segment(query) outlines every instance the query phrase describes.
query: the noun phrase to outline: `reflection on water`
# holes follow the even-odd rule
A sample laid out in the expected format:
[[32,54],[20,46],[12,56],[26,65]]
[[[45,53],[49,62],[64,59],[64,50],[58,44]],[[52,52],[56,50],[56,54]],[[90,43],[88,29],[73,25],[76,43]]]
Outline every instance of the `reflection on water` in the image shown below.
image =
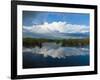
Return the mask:
[[73,56],[84,55],[88,55],[89,53],[89,48],[85,47],[61,47],[61,45],[60,44],[52,43],[43,43],[42,46],[42,48],[37,47],[33,48],[25,48],[24,47],[23,52],[30,52],[34,54],[41,54],[45,57],[48,57],[49,56],[53,58],[65,58],[67,56]]
[[51,67],[58,66],[56,67],[61,66],[72,66],[85,65],[89,65],[89,47],[84,46],[86,47],[62,47],[61,44],[51,43],[43,43],[41,48],[37,46],[33,48],[23,48],[23,68],[31,68],[46,67]]

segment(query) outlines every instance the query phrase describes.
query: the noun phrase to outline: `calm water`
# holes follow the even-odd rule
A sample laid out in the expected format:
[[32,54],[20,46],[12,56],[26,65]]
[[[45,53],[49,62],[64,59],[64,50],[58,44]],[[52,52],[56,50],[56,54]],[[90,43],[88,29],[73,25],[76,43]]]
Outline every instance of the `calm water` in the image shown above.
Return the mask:
[[33,48],[23,48],[23,68],[37,68],[52,67],[62,67],[67,66],[65,67],[70,66],[84,66],[89,65],[89,47],[85,46],[86,47],[61,47],[60,45],[53,43],[52,44],[45,43],[42,48],[37,47]]

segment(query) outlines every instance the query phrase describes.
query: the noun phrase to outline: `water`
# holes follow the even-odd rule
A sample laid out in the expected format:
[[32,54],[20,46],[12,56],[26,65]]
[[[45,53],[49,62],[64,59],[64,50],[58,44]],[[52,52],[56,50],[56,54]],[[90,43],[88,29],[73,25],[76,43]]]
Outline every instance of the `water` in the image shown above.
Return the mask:
[[23,48],[23,68],[38,68],[53,67],[63,67],[67,66],[65,67],[70,66],[70,67],[73,66],[84,66],[89,65],[89,47],[85,46],[86,47],[63,47],[59,44],[51,43],[53,44],[49,43],[44,43],[42,47],[42,48],[37,47],[33,48]]

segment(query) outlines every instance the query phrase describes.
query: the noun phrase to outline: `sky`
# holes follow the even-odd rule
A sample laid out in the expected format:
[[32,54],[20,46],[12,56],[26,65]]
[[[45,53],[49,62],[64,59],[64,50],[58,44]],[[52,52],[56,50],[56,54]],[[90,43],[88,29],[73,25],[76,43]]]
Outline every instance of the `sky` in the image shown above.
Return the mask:
[[64,22],[64,21],[69,23],[72,24],[86,25],[89,26],[89,14],[86,14],[82,13],[84,14],[80,13],[68,13],[54,12],[41,12],[37,11],[39,12],[33,11],[23,11],[23,25],[26,26],[31,26],[35,24],[42,24],[44,22],[52,23],[53,21],[57,22],[61,21]]
[[[39,36],[37,37],[43,36],[43,38],[54,37],[58,37],[56,36],[63,38],[73,37],[75,36],[82,37],[80,36],[85,36],[86,34],[86,37],[88,32],[89,34],[89,29],[90,23],[89,25],[90,19],[89,21],[90,17],[89,14],[85,13],[69,13],[65,12],[67,13],[62,12],[64,13],[60,12],[47,12],[31,11],[23,11],[23,32],[25,33],[24,37],[25,35],[33,37],[32,36],[34,37]],[[83,34],[81,35],[78,36],[78,35],[79,34]]]

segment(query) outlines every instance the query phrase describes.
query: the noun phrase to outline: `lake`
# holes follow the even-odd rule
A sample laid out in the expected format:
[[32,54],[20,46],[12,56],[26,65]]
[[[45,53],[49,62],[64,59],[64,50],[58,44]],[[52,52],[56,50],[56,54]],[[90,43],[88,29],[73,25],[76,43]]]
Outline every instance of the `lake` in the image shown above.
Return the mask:
[[84,66],[89,65],[89,46],[84,46],[78,47],[72,46],[74,47],[63,47],[59,44],[53,43],[44,43],[43,42],[42,47],[39,47],[37,46],[33,48],[33,47],[28,48],[24,47],[23,50],[23,68],[40,68],[55,67],[63,67],[67,66],[65,67],[71,66],[69,67],[74,66]]

